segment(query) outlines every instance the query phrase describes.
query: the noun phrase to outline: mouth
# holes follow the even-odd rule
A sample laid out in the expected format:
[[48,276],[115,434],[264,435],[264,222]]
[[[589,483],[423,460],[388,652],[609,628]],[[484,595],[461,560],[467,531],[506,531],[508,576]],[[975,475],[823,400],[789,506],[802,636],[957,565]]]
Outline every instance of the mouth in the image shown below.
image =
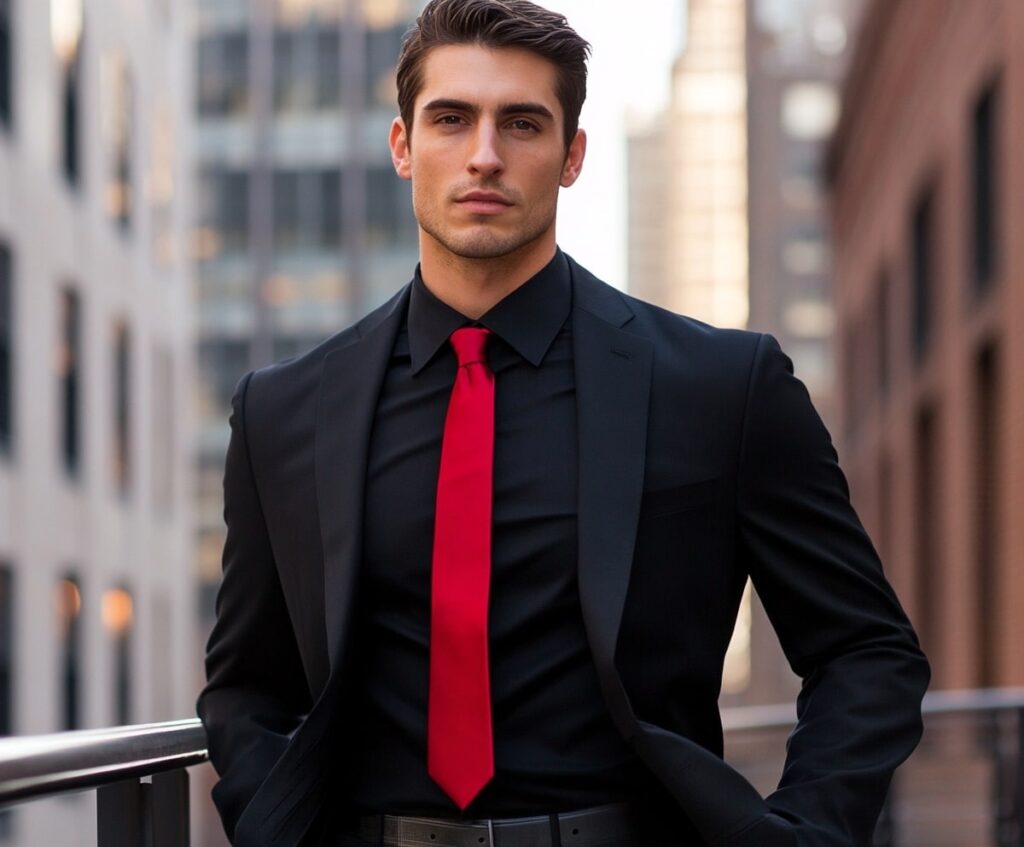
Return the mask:
[[466,211],[476,214],[492,215],[501,213],[511,207],[513,203],[500,193],[483,191],[471,191],[459,197],[455,202]]

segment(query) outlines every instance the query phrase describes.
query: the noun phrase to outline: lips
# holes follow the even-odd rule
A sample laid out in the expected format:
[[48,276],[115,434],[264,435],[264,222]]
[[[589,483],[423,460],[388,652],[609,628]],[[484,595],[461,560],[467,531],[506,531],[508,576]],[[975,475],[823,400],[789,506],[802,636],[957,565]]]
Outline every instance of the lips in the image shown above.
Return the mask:
[[457,203],[467,211],[478,214],[497,214],[504,211],[514,205],[504,195],[495,192],[479,191],[471,191],[458,198]]

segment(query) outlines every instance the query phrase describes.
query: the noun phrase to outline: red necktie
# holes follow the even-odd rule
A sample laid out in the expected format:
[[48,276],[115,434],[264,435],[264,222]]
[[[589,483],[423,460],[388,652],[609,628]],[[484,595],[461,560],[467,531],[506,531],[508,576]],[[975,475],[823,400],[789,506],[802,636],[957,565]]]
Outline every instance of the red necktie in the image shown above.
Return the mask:
[[494,377],[484,358],[489,330],[464,326],[450,336],[459,363],[445,422],[437,492],[432,570],[427,772],[463,811],[494,774],[488,653],[488,607],[491,561],[492,481],[494,430]]

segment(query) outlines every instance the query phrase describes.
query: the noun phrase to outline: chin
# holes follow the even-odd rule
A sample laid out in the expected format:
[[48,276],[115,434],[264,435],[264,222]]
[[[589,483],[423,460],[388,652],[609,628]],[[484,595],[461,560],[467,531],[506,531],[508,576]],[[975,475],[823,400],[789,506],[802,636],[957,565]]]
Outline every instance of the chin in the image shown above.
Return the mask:
[[489,228],[478,228],[471,232],[432,234],[435,240],[448,252],[465,259],[491,259],[503,257],[513,253],[529,243],[531,239],[515,234],[495,232]]

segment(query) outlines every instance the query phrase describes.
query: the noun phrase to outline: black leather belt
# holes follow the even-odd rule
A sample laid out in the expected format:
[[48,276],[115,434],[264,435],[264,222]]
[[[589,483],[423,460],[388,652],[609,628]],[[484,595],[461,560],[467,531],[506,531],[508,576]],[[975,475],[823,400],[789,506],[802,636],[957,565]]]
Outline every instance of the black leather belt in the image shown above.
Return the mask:
[[353,821],[349,831],[363,841],[381,847],[613,847],[643,847],[642,816],[627,804],[613,804],[559,814],[515,818],[460,821],[447,819],[385,815],[360,817]]

